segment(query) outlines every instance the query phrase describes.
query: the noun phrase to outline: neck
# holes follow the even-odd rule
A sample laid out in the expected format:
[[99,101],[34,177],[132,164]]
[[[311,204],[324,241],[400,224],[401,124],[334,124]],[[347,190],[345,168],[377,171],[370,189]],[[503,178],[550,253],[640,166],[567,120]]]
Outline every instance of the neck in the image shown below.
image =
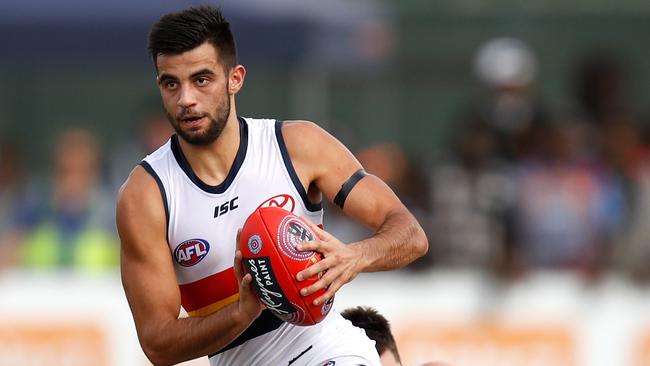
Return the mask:
[[220,136],[211,144],[203,146],[192,145],[180,138],[179,143],[184,155],[197,177],[209,185],[218,185],[224,181],[233,164],[240,145],[240,129],[235,108],[233,106],[224,129]]

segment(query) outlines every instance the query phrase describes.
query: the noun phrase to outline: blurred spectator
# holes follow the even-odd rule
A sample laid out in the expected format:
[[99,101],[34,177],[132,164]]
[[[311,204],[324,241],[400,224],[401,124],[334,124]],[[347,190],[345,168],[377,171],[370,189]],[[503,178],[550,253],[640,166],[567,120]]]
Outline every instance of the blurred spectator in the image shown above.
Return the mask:
[[357,158],[368,172],[377,176],[390,186],[402,201],[411,211],[416,216],[422,216],[426,210],[426,192],[422,177],[417,167],[411,160],[402,147],[395,143],[380,143],[361,149],[356,155]]
[[610,118],[631,112],[629,101],[627,83],[623,65],[614,54],[606,52],[596,52],[584,56],[577,66],[575,84],[575,95],[578,105],[579,112],[589,121],[601,126]]
[[505,247],[511,240],[509,218],[512,190],[506,166],[496,158],[497,140],[493,130],[484,124],[473,122],[463,127],[458,139],[453,159],[437,167],[432,173],[430,191],[432,209],[429,252],[436,264],[460,266],[468,268],[480,268],[490,270],[502,265],[505,259]]
[[113,210],[113,201],[105,192],[100,181],[100,150],[95,138],[90,132],[80,129],[71,129],[63,132],[56,140],[53,155],[54,162],[51,186],[41,191],[46,195],[38,200],[39,204],[33,208],[36,218],[34,224],[26,234],[21,250],[23,266],[35,269],[50,269],[64,267],[72,267],[78,269],[95,269],[114,268],[118,262],[119,250],[114,233]]
[[529,157],[518,167],[517,191],[515,217],[517,247],[524,262],[532,268],[574,269],[588,277],[598,274],[602,267],[608,244],[621,227],[626,210],[623,184],[591,154],[593,142],[590,125],[577,120],[567,120],[548,127],[543,154]]
[[486,88],[487,94],[481,97],[470,106],[469,110],[476,115],[474,119],[481,120],[488,126],[494,130],[497,138],[497,151],[499,156],[507,160],[517,159],[528,152],[529,145],[527,141],[529,134],[545,122],[546,118],[544,109],[536,94],[537,60],[532,50],[525,42],[514,38],[504,37],[490,40],[480,47],[474,59],[474,66],[476,75]]
[[129,137],[122,140],[118,146],[110,151],[109,161],[111,176],[111,191],[116,193],[136,165],[147,155],[151,153],[161,146],[166,143],[174,132],[167,118],[164,113],[159,101],[159,97],[156,97],[155,102],[148,102],[141,106],[142,110],[137,112],[136,121],[137,126],[135,135]]
[[[630,273],[638,279],[646,281],[650,279],[650,272],[646,264],[650,256],[650,233],[646,219],[650,210],[650,151],[643,138],[643,132],[632,107],[629,92],[627,69],[622,59],[613,53],[600,51],[587,54],[578,64],[575,82],[575,95],[579,111],[596,129],[600,137],[600,159],[621,188],[625,209],[624,215],[612,241],[612,246],[608,258],[616,269]],[[617,210],[608,216],[616,216]]]
[[490,39],[479,48],[474,59],[474,72],[485,88],[485,93],[474,99],[462,114],[463,126],[459,128],[451,159],[434,168],[431,177],[430,191],[431,205],[430,255],[437,264],[487,269],[507,270],[510,266],[510,250],[512,242],[512,216],[514,184],[510,175],[511,165],[539,150],[540,133],[546,122],[544,112],[536,92],[537,61],[533,50],[521,40],[509,37]]
[[637,118],[630,114],[624,113],[614,113],[603,119],[601,130],[602,140],[602,153],[604,162],[614,170],[631,181],[635,181],[638,176],[646,166],[647,161],[650,156],[650,151],[643,141],[643,132]]
[[646,166],[643,170],[640,171],[637,177],[634,194],[634,203],[630,213],[630,217],[623,232],[615,246],[612,255],[614,268],[632,276],[636,280],[646,283],[650,283],[650,268],[648,265],[650,258],[650,166]]
[[22,237],[22,229],[28,220],[27,214],[28,200],[26,185],[26,173],[22,155],[17,146],[8,141],[4,141],[0,143],[0,269],[14,265],[18,262],[17,249]]
[[146,117],[142,126],[139,132],[141,151],[146,155],[151,153],[167,142],[167,141],[173,133],[173,130],[167,118],[161,113],[152,113]]
[[649,166],[650,151],[643,141],[643,134],[637,118],[626,112],[613,113],[603,119],[602,124],[599,128],[601,144],[600,151],[602,162],[621,182],[624,188],[626,201],[629,208],[633,210],[636,203],[635,196],[638,192],[641,177]]
[[628,216],[622,231],[615,243],[612,254],[614,267],[625,272],[632,274],[635,278],[646,282],[650,280],[650,269],[647,264],[650,259],[650,189],[650,150],[644,142],[641,128],[636,118],[626,114],[611,115],[603,121],[603,159],[618,176],[625,185],[626,200],[628,207]]

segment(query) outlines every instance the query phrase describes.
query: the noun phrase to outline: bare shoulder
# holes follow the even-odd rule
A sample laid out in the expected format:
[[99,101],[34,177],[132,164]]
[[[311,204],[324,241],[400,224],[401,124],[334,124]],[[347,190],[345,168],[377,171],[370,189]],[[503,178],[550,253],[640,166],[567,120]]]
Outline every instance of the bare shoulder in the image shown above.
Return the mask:
[[165,239],[166,218],[165,211],[160,190],[154,178],[139,165],[132,172],[121,188],[117,198],[116,217],[118,231],[123,248],[148,242],[140,239],[145,238],[152,239]]
[[283,136],[288,148],[292,150],[298,150],[307,152],[312,151],[317,151],[320,144],[339,142],[334,137],[321,127],[314,122],[302,120],[291,120],[283,122],[282,131]]
[[339,163],[349,161],[354,165],[358,165],[352,153],[348,150],[346,146],[335,137],[313,122],[301,120],[287,121],[283,124],[282,132],[288,151],[294,161],[298,160],[298,163],[306,163],[326,166],[330,163]]
[[159,189],[154,179],[145,169],[138,165],[133,170],[118,192],[117,203],[118,212],[120,209],[137,208],[144,201],[150,200],[155,197],[156,192],[160,197]]
[[288,121],[283,124],[282,132],[288,152],[299,176],[304,178],[303,182],[314,183],[320,192],[324,193],[328,199],[332,200],[342,183],[361,167],[361,165],[347,147],[336,138],[315,123],[307,121]]

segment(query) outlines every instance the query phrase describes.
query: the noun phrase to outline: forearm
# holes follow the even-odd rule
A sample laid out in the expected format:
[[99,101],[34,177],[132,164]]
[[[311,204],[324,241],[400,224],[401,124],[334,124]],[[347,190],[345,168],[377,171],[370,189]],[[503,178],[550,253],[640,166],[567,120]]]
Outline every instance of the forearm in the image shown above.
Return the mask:
[[423,256],[428,251],[428,244],[426,236],[423,230],[414,217],[408,211],[404,210],[387,215],[385,220],[379,227],[374,235],[369,238],[351,244],[359,253],[361,272],[369,272],[389,270],[403,267],[419,257]]
[[333,236],[312,223],[309,227],[319,236],[319,240],[304,242],[297,246],[298,250],[305,251],[316,251],[323,254],[324,259],[310,266],[297,274],[297,280],[302,281],[320,273],[319,280],[301,290],[302,296],[308,296],[322,289],[326,289],[325,293],[314,300],[314,305],[322,304],[333,296],[340,287],[349,282],[361,272],[369,272],[387,270],[402,267],[426,253],[428,246],[426,237],[422,229],[415,219],[401,204],[401,207],[378,214],[382,218],[375,221],[373,227],[377,227],[377,232],[371,238],[345,245]]
[[154,326],[140,334],[140,341],[147,357],[155,365],[170,365],[214,353],[226,346],[245,330],[249,326],[253,319],[246,319],[238,310],[237,302],[227,306],[217,312],[205,317],[198,317],[174,319]]

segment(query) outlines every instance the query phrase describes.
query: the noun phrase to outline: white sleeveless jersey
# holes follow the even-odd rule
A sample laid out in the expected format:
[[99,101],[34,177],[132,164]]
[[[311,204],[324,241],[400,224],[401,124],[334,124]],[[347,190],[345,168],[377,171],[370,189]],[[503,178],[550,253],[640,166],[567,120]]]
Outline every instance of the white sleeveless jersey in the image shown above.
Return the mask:
[[[239,118],[240,145],[231,169],[224,181],[216,186],[207,185],[196,176],[185,158],[175,135],[163,146],[143,160],[140,165],[154,177],[160,189],[167,217],[167,238],[181,294],[182,307],[191,316],[206,316],[238,300],[238,288],[232,267],[236,245],[236,234],[250,213],[260,206],[280,206],[317,224],[322,224],[322,204],[312,204],[293,167],[281,133],[281,122],[265,119]],[[222,350],[210,356],[210,365],[312,365],[339,355],[359,354],[358,350],[363,350],[373,358],[374,346],[361,330],[352,326],[334,310],[319,324],[308,327],[300,327],[283,322],[266,310],[247,330]]]

